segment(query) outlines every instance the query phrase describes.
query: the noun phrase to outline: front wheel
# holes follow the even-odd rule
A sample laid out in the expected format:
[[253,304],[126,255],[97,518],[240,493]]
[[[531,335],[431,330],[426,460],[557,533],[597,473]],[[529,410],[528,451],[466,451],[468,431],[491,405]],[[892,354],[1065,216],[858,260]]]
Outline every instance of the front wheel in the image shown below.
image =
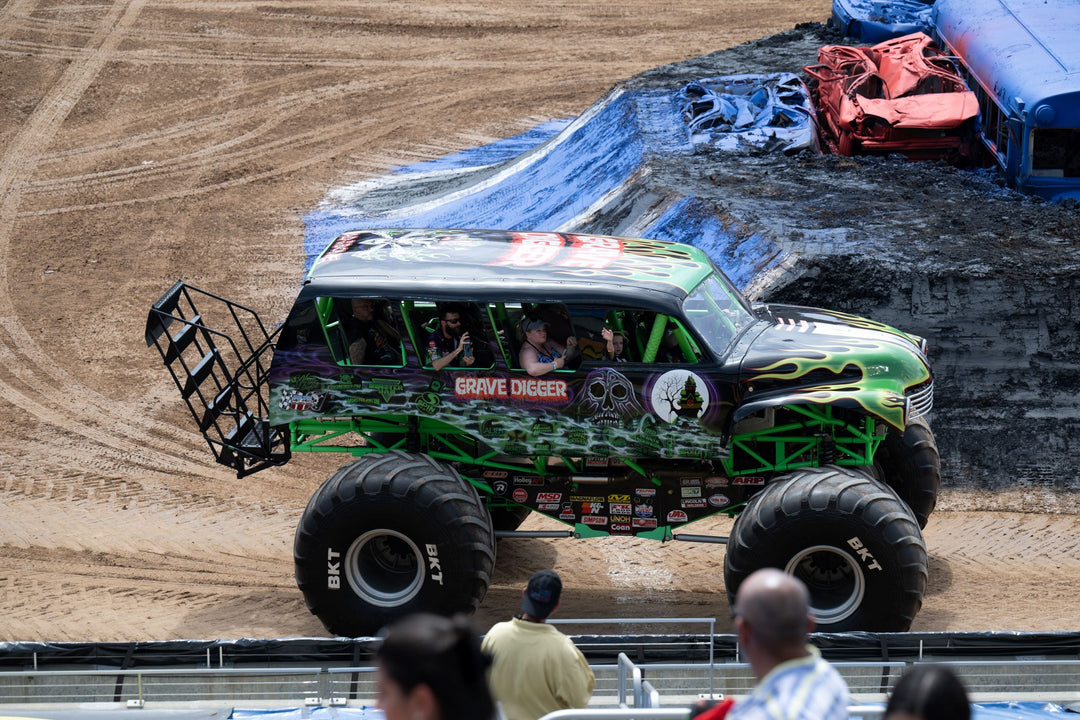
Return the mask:
[[741,582],[755,570],[765,567],[779,568],[803,581],[810,593],[811,611],[821,632],[874,631],[907,631],[920,608],[927,583],[927,553],[918,523],[907,506],[892,489],[859,470],[828,466],[798,470],[776,479],[753,497],[736,521],[726,550],[724,578],[731,603]]
[[474,487],[450,468],[425,456],[395,452],[365,456],[341,468],[312,496],[298,526],[294,543],[295,575],[309,609],[336,635],[352,637],[374,634],[386,624],[407,613],[422,611],[446,614],[475,611],[486,592],[494,564],[495,546],[489,516]]

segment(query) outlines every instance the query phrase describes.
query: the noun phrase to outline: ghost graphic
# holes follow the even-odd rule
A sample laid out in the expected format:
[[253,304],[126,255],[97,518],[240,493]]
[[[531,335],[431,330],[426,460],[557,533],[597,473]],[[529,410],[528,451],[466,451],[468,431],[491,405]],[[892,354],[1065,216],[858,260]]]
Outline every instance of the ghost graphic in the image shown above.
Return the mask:
[[646,410],[637,399],[634,387],[630,380],[620,373],[610,368],[605,367],[591,372],[586,378],[573,412],[579,420],[588,420],[597,425],[609,427],[619,427],[633,419],[646,414]]

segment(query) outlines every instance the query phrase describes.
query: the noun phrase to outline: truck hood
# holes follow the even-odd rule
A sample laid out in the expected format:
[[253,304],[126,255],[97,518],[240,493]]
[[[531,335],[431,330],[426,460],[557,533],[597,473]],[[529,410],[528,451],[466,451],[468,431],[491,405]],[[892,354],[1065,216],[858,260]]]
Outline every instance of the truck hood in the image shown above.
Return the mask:
[[736,421],[762,408],[786,404],[828,404],[864,410],[898,428],[904,428],[907,418],[907,397],[913,389],[927,386],[932,378],[925,354],[925,342],[920,338],[862,317],[813,308],[771,304],[754,306],[757,316],[767,327],[755,337],[742,360],[740,371],[741,403],[736,412]]

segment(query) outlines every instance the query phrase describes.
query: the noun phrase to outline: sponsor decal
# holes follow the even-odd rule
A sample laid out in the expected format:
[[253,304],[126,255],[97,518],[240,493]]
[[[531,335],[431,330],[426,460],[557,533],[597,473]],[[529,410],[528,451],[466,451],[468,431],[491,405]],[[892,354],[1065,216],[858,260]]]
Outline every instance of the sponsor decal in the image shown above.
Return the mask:
[[590,457],[585,459],[585,468],[607,468],[609,465],[608,459],[603,457]]
[[706,488],[723,487],[728,486],[729,482],[727,477],[723,476],[705,477],[704,483]]
[[693,486],[700,486],[702,482],[700,478],[693,477],[695,478],[680,478],[680,485],[684,487]]
[[632,521],[629,515],[611,515],[609,520],[613,523],[619,523],[628,524]]
[[596,502],[601,503],[605,501],[604,497],[600,496],[592,496],[570,495],[568,499],[572,502]]
[[864,544],[859,537],[855,536],[847,541],[848,545],[857,552],[860,559],[867,564],[867,569],[874,570],[883,571],[883,569],[869,550]]
[[537,506],[538,510],[543,511],[550,511],[548,512],[556,511],[560,509],[560,503],[539,503]]
[[537,502],[554,503],[562,502],[562,493],[558,492],[541,492],[536,495]]
[[680,501],[680,506],[685,509],[696,508],[706,508],[706,500],[702,499],[684,499]]
[[714,494],[708,497],[708,504],[714,507],[722,507],[726,506],[730,503],[730,499],[726,495],[720,494]]
[[531,475],[529,476],[514,476],[513,481],[514,485],[544,485],[544,480],[541,476]]
[[331,548],[328,548],[327,563],[328,561],[328,570],[327,585],[328,589],[340,589],[340,583],[341,579],[340,572],[340,553],[335,551]]
[[617,503],[630,503],[630,495],[626,494],[614,494],[607,497],[608,502]]
[[500,480],[493,483],[493,490],[496,494],[503,495],[507,493],[509,487],[507,481]]
[[764,485],[765,481],[764,477],[756,476],[737,476],[731,479],[732,485],[739,486],[753,486]]
[[656,488],[639,488],[634,490],[634,495],[638,497],[656,497]]
[[600,514],[605,512],[605,504],[603,503],[586,502],[582,504],[582,514]]
[[632,511],[632,507],[630,503],[612,503],[610,506],[610,514],[625,514],[629,515]]
[[614,534],[619,533],[632,533],[633,529],[631,525],[627,524],[617,524],[613,523],[610,527],[610,531]]
[[657,519],[653,518],[646,518],[634,517],[632,523],[633,527],[645,529],[653,529],[657,527]]
[[563,503],[562,508],[559,515],[559,518],[565,520],[571,520],[575,519],[576,515],[571,504],[569,503]]
[[403,391],[404,387],[403,382],[399,380],[380,378],[375,378],[370,381],[369,386],[379,394],[384,403],[389,401],[394,395]]
[[516,488],[511,495],[515,502],[524,503],[528,500],[528,493],[524,489],[520,488]]
[[485,470],[482,475],[483,478],[488,479],[506,479],[509,475],[508,471],[502,470]]
[[603,516],[589,515],[582,515],[582,523],[591,526],[606,526],[608,522],[608,518]]
[[521,401],[560,402],[569,402],[567,381],[555,379],[488,377],[466,376],[460,375],[455,378],[454,385],[455,396],[460,399],[503,399]]
[[666,521],[670,523],[679,522],[685,522],[689,519],[686,513],[680,510],[672,510],[667,514]]
[[305,391],[294,389],[284,389],[279,403],[279,407],[284,410],[290,410],[298,412],[313,410],[317,412],[322,410],[327,397],[327,392]]
[[440,560],[438,554],[438,549],[436,544],[426,544],[426,552],[428,559],[430,577],[432,581],[437,582],[443,586],[443,574],[441,568]]
[[681,497],[685,498],[692,497],[701,497],[702,492],[700,487],[681,487]]
[[635,506],[634,514],[639,517],[652,517],[654,513],[654,510],[651,504],[639,504]]

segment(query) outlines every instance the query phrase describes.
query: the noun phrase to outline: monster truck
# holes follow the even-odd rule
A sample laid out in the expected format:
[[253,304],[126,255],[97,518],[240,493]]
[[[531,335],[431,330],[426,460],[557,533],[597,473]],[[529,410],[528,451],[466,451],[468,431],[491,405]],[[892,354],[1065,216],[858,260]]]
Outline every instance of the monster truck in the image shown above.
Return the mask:
[[[252,310],[179,281],[150,309],[145,338],[158,349],[217,460],[243,475],[287,463],[295,453],[343,453],[351,458],[315,492],[302,515],[294,539],[295,576],[308,606],[331,632],[348,637],[371,634],[398,615],[423,609],[443,613],[475,610],[487,592],[499,537],[512,537],[530,511],[566,523],[565,537],[632,536],[727,543],[724,577],[729,598],[748,574],[764,565],[781,568],[806,582],[820,630],[906,631],[921,605],[927,578],[927,554],[921,530],[934,506],[939,484],[939,455],[927,421],[934,391],[923,340],[870,320],[825,310],[748,302],[700,248],[672,242],[546,232],[390,229],[350,231],[335,239],[314,262],[286,320],[271,333]],[[540,325],[559,358],[525,371],[520,350]],[[691,535],[681,528],[717,512],[736,517],[731,537]],[[472,345],[439,371],[432,366],[436,340],[452,348],[467,331]],[[608,330],[621,335],[626,358],[616,363],[606,348]],[[380,354],[355,353],[358,337]]]

